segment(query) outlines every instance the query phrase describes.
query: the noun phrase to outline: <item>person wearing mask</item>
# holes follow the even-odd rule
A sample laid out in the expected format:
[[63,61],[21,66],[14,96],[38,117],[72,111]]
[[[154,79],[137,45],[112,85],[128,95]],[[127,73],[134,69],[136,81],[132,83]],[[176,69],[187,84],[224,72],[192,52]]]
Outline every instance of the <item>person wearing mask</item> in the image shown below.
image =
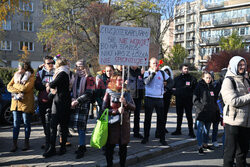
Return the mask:
[[101,74],[96,76],[96,102],[97,100],[99,110],[100,110],[102,106],[103,98],[105,94],[107,87],[107,86],[110,81],[110,79],[114,73],[114,67],[112,65],[108,65],[106,66],[105,67],[105,71]]
[[[112,76],[111,81],[108,85],[108,89],[106,91],[103,101],[102,111],[104,111],[107,107],[109,110],[109,116],[108,133],[108,137],[106,145],[106,154],[105,152],[107,164],[108,167],[112,167],[113,165],[113,155],[116,144],[119,144],[119,148],[120,164],[121,167],[125,167],[126,162],[127,150],[127,146],[130,140],[130,112],[135,110],[135,106],[132,98],[126,89],[123,89],[125,90],[123,98],[121,94],[122,87],[122,83],[123,83],[121,75],[117,74],[117,75]],[[120,105],[123,104],[123,107]],[[119,119],[114,119],[117,118]]]
[[[164,132],[167,133],[168,133],[168,130],[166,129],[167,117],[167,116],[169,109],[172,96],[172,87],[174,83],[173,82],[173,73],[170,67],[169,66],[165,66],[160,69],[163,71],[164,71],[170,76],[168,80],[167,84],[164,88],[164,93],[163,97],[164,101],[164,128],[165,126]],[[155,138],[159,138],[159,135],[158,130],[156,127]],[[157,122],[157,128],[159,125],[157,120]]]
[[[44,59],[44,63],[41,67],[40,65],[36,75],[35,86],[36,90],[38,90],[38,100],[39,114],[42,124],[45,136],[45,144],[43,144],[41,148],[45,148],[45,152],[48,149],[49,145],[50,133],[50,129],[49,125],[51,110],[52,104],[52,100],[48,98],[49,90],[50,89],[46,89],[46,88],[51,81],[53,80],[54,70],[54,65],[55,63],[52,56],[46,56]],[[47,121],[47,125],[46,123]]]
[[[13,114],[13,145],[10,151],[13,152],[17,151],[18,147],[17,146],[17,142],[19,134],[20,126],[21,122],[21,118],[23,118],[25,134],[25,138],[24,147],[22,150],[25,151],[29,149],[30,148],[29,141],[31,130],[31,126],[30,121],[32,113],[34,113],[34,93],[33,95],[35,78],[34,76],[34,72],[30,64],[30,62],[26,61],[20,61],[18,66],[18,70],[14,75],[14,76],[7,86],[7,90],[11,93],[13,93],[17,94],[22,93],[23,95],[22,99],[15,99],[13,96],[12,98],[10,111],[11,110]],[[31,74],[25,83],[22,83],[22,80],[26,72],[28,72]]]
[[134,129],[133,127],[134,136],[135,138],[139,138],[141,139],[144,137],[139,133],[140,131],[140,115],[141,105],[143,97],[144,88],[143,77],[144,71],[137,66],[131,66],[129,69],[129,76],[127,85],[127,89],[128,89],[135,103],[136,108],[134,112]]
[[234,159],[235,158],[237,167],[246,167],[246,158],[248,151],[249,146],[250,124],[250,82],[245,77],[247,66],[247,62],[243,57],[235,56],[230,59],[229,64],[228,70],[225,78],[222,84],[221,92],[223,100],[225,105],[223,109],[223,120],[225,124],[225,144],[224,155],[223,159],[224,167],[233,167]]
[[160,71],[159,68],[157,59],[154,57],[150,59],[150,65],[149,70],[144,73],[145,94],[145,102],[144,100],[145,107],[145,111],[144,132],[144,137],[142,141],[141,142],[142,144],[146,144],[148,142],[150,131],[152,115],[153,110],[155,109],[157,114],[157,118],[159,134],[160,142],[163,145],[167,145],[167,142],[165,141],[165,137],[164,116],[163,114],[164,108],[163,96],[164,92],[164,84],[169,78],[169,77],[164,71]]
[[76,70],[75,81],[73,84],[73,96],[72,100],[71,105],[74,111],[73,118],[73,128],[77,128],[79,137],[79,145],[77,150],[76,151],[76,159],[82,158],[83,157],[85,152],[86,152],[86,145],[85,141],[86,135],[86,129],[88,118],[89,113],[90,103],[93,99],[92,99],[94,94],[95,88],[95,83],[92,76],[90,74],[88,67],[85,62],[86,61],[80,60],[79,59],[76,63]]
[[70,82],[69,80],[70,76],[70,72],[68,64],[68,61],[64,58],[59,57],[56,61],[55,66],[55,72],[53,77],[53,81],[49,83],[48,88],[50,89],[50,93],[53,99],[51,115],[51,126],[50,124],[51,130],[50,144],[49,148],[43,155],[45,158],[50,157],[56,154],[56,150],[55,145],[57,133],[57,128],[58,124],[60,124],[62,133],[62,141],[59,153],[59,155],[62,155],[66,153],[66,149],[65,145],[67,140],[68,124],[70,113],[71,98],[70,95]]
[[204,71],[202,74],[202,78],[198,83],[194,91],[193,100],[193,102],[196,108],[196,117],[197,131],[198,151],[199,155],[204,155],[204,149],[208,151],[213,151],[212,147],[208,146],[209,136],[209,132],[211,124],[216,118],[217,106],[215,94],[215,89],[213,85],[212,76],[210,72]]
[[189,74],[189,66],[186,64],[182,64],[180,67],[181,73],[180,75],[174,78],[173,94],[176,96],[176,104],[177,120],[177,124],[176,131],[173,132],[172,135],[181,135],[181,128],[184,110],[185,110],[186,117],[188,122],[189,134],[188,134],[191,138],[195,138],[196,137],[194,133],[193,126],[192,108],[193,104],[192,100],[193,96],[193,92],[196,86],[197,82],[196,78]]

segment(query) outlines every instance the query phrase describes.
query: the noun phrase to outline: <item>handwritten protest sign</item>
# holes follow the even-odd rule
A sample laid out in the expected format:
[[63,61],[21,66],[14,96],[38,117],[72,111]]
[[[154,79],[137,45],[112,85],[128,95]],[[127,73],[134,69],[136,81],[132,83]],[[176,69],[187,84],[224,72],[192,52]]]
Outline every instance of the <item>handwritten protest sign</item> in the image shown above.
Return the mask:
[[132,27],[128,27],[112,26],[102,25],[100,28],[100,32],[99,55],[99,64],[106,65],[128,65],[147,66],[148,64],[149,53],[150,35],[150,28]]

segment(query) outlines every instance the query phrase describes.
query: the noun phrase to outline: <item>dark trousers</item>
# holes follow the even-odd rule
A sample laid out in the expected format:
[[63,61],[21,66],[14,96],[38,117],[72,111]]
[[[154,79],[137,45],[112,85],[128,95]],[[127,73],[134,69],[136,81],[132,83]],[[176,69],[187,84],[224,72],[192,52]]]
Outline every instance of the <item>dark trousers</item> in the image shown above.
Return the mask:
[[[172,95],[173,94],[167,94],[165,95],[164,93],[164,99],[163,97],[164,101],[164,105],[163,116],[164,116],[163,121],[164,127],[165,128],[166,125],[167,121],[167,115],[169,111],[170,103]],[[156,135],[158,135],[159,131],[158,133],[159,129],[158,131],[159,124],[159,122],[157,119],[157,124]],[[165,129],[164,129],[164,133],[165,131]]]
[[53,148],[55,148],[55,144],[57,135],[57,128],[58,124],[60,125],[62,134],[62,140],[61,147],[65,147],[65,145],[67,140],[68,128],[68,122],[69,116],[66,115],[66,114],[62,116],[63,115],[59,116],[59,114],[51,114],[51,119],[50,124],[51,128],[50,129],[51,133],[50,142],[50,146]]
[[226,124],[225,127],[225,140],[224,159],[224,167],[233,167],[234,158],[236,158],[236,167],[246,167],[246,157],[248,152],[249,142],[250,128],[248,128],[237,126],[233,126]]
[[151,123],[152,113],[155,108],[157,115],[157,119],[159,134],[159,136],[161,140],[165,140],[165,127],[163,119],[164,119],[163,114],[164,107],[163,98],[154,98],[146,97],[145,100],[145,113],[144,130],[144,137],[147,138],[148,138],[150,133]]
[[132,99],[134,100],[136,108],[134,112],[134,128],[133,130],[134,134],[139,133],[140,129],[140,112],[142,99],[140,98],[136,98]]
[[[107,167],[112,167],[113,165],[113,157],[114,149],[116,145],[115,144],[111,144],[107,143],[106,146],[106,155]],[[126,144],[124,145],[119,145],[119,151],[120,161],[120,165],[121,167],[125,167],[126,160],[127,154],[127,146]]]
[[181,97],[176,97],[176,104],[177,120],[177,126],[176,131],[181,131],[181,127],[182,123],[184,110],[185,110],[186,117],[188,122],[189,133],[193,133],[193,126],[192,109],[193,104],[192,101],[192,97],[183,98]]
[[51,111],[51,103],[39,103],[39,114],[42,124],[45,136],[45,141],[47,149],[50,142],[50,127]]

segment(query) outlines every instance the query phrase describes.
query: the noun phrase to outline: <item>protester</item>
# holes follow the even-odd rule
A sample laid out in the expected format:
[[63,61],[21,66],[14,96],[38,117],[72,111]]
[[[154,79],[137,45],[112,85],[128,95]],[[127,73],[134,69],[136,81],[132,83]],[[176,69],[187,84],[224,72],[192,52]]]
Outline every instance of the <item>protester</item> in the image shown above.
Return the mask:
[[225,105],[223,111],[223,118],[225,125],[225,138],[224,161],[224,167],[232,167],[234,162],[234,157],[236,160],[236,167],[246,167],[246,158],[248,151],[249,146],[250,124],[250,82],[244,77],[246,72],[247,67],[247,63],[245,59],[239,56],[235,56],[230,59],[228,70],[225,78],[223,82],[221,92]]
[[139,133],[140,131],[140,113],[143,96],[144,91],[144,87],[143,78],[144,70],[141,69],[137,66],[131,66],[129,69],[129,76],[127,85],[127,89],[129,90],[131,97],[132,95],[133,100],[135,103],[136,108],[134,112],[134,129],[133,127],[134,136],[135,138],[139,138],[141,139],[144,137]]
[[86,135],[86,129],[88,117],[89,113],[90,103],[93,99],[93,95],[95,90],[95,83],[93,78],[90,74],[88,67],[84,61],[79,59],[76,63],[76,68],[77,68],[75,77],[75,81],[73,85],[73,96],[72,100],[71,105],[74,110],[73,119],[73,128],[77,128],[79,137],[79,145],[77,150],[76,151],[76,159],[82,158],[83,157],[85,152],[86,152],[86,145],[85,141]]
[[[109,117],[108,134],[108,138],[106,146],[106,156],[107,166],[109,167],[113,166],[113,155],[116,144],[119,144],[119,146],[120,166],[123,167],[125,166],[127,153],[127,144],[129,143],[130,139],[130,120],[129,115],[130,112],[135,110],[135,106],[132,98],[128,92],[124,89],[125,90],[124,97],[121,97],[122,83],[122,79],[121,75],[117,74],[119,75],[112,76],[111,82],[109,82],[103,101],[102,111],[104,111],[107,107],[109,110]],[[121,102],[123,105],[123,107],[121,107]],[[122,121],[122,126],[120,122],[120,121]],[[114,119],[117,118],[119,119]]]
[[106,66],[105,67],[105,71],[101,74],[96,76],[96,100],[98,104],[98,108],[101,109],[103,100],[103,98],[105,94],[107,87],[107,86],[110,81],[110,79],[114,73],[114,67],[112,65],[108,65]]
[[214,150],[213,149],[212,147],[208,146],[209,136],[209,132],[211,124],[216,118],[217,106],[215,94],[215,89],[213,85],[212,77],[210,72],[204,71],[202,74],[202,78],[198,83],[194,92],[193,98],[193,102],[196,108],[197,131],[198,151],[199,155],[204,155],[204,149],[210,151]]
[[46,56],[44,59],[44,63],[38,70],[37,75],[36,73],[35,88],[39,91],[38,94],[38,100],[39,114],[42,124],[45,136],[45,144],[42,145],[42,148],[45,148],[45,153],[48,148],[49,148],[50,132],[50,126],[49,126],[52,103],[52,100],[48,98],[49,91],[50,90],[45,88],[49,85],[48,84],[53,80],[54,71],[54,67],[53,67],[55,63],[52,56]]
[[164,117],[163,113],[164,107],[163,97],[164,91],[164,82],[168,80],[170,78],[169,77],[164,71],[160,71],[159,68],[157,59],[153,57],[153,58],[150,59],[150,65],[149,70],[144,73],[145,94],[145,98],[144,103],[145,107],[145,111],[144,132],[144,137],[142,141],[140,142],[145,145],[148,141],[149,136],[150,132],[152,113],[155,108],[157,115],[158,129],[159,133],[160,143],[163,145],[167,145],[167,143],[165,140],[165,136]]
[[66,153],[66,149],[65,145],[67,140],[67,133],[70,107],[71,100],[70,96],[69,85],[69,75],[70,73],[67,60],[64,58],[59,58],[56,60],[55,69],[56,67],[55,72],[53,77],[53,81],[49,83],[49,85],[50,91],[53,97],[52,109],[51,118],[51,131],[50,146],[49,148],[43,155],[45,158],[50,157],[56,154],[55,144],[56,140],[57,130],[57,125],[60,124],[62,132],[62,141],[59,153],[59,155],[65,154]]
[[[173,73],[170,67],[169,66],[165,66],[161,68],[161,70],[166,72],[170,77],[169,76],[169,81],[167,81],[167,85],[165,86],[164,87],[164,93],[163,97],[164,101],[164,120],[163,118],[164,122],[164,126],[165,128],[164,131],[166,133],[168,133],[168,130],[166,128],[167,118],[168,110],[169,112],[170,103],[172,95],[173,78],[173,76],[174,78]],[[159,124],[157,120],[157,126],[155,134],[155,138],[159,138],[159,135],[158,130]]]
[[195,135],[193,129],[192,107],[193,105],[192,100],[193,92],[196,86],[197,82],[196,78],[189,74],[189,68],[187,64],[182,64],[180,67],[181,73],[180,75],[174,78],[173,94],[176,96],[176,104],[177,120],[177,124],[176,131],[171,134],[174,135],[181,135],[181,128],[184,110],[185,108],[185,112],[188,123],[189,133],[188,135],[192,138],[195,138]]
[[[21,118],[23,118],[24,125],[25,137],[24,148],[21,150],[25,151],[29,149],[30,148],[29,144],[29,140],[31,131],[31,127],[30,122],[31,116],[34,111],[34,97],[33,92],[35,79],[34,76],[34,72],[32,68],[31,67],[30,62],[26,61],[20,61],[18,66],[18,70],[14,75],[14,76],[7,86],[8,91],[12,93],[19,94],[23,94],[21,99],[15,99],[13,96],[12,98],[10,111],[11,110],[13,114],[13,145],[10,151],[14,152],[18,149],[17,144],[21,121]],[[30,75],[26,80],[24,83],[23,77],[28,73],[30,73]]]

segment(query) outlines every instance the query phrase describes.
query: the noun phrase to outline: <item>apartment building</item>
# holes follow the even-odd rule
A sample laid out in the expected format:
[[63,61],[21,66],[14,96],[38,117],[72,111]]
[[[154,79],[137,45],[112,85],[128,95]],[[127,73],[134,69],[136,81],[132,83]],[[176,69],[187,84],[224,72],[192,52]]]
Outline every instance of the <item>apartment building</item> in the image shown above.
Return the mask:
[[[172,47],[174,46],[174,22],[170,22],[172,23],[169,23],[169,26],[165,34],[164,33],[163,42],[163,49],[167,51],[166,52],[164,56],[166,57],[170,52]],[[165,26],[168,22],[168,20],[162,20],[161,23],[161,32],[163,32]]]
[[195,44],[197,33],[198,35],[198,27],[197,29],[198,24],[197,23],[199,19],[198,18],[199,9],[197,1],[193,1],[195,2],[187,2],[178,6],[175,7],[174,13],[175,17],[174,22],[174,30],[175,28],[174,35],[174,44],[179,44],[183,47],[188,51],[188,61],[192,63],[194,62],[195,58],[195,53],[197,49],[198,51],[199,46]]
[[33,68],[37,68],[39,64],[42,64],[42,59],[47,53],[46,47],[43,46],[42,43],[38,42],[36,33],[38,32],[40,27],[43,20],[43,15],[42,10],[45,6],[38,0],[32,0],[28,3],[24,3],[20,0],[20,8],[25,14],[21,13],[17,13],[11,17],[7,18],[6,22],[3,21],[0,33],[0,58],[2,61],[1,66],[18,67],[18,60],[20,59],[19,55],[23,54],[23,46],[26,46],[29,53],[29,59]]
[[226,37],[231,35],[235,31],[241,36],[243,37],[243,41],[245,44],[245,50],[250,51],[250,0],[202,0],[200,7],[200,24],[199,29],[200,33],[200,38],[199,42],[200,48],[200,59],[205,58],[221,50],[219,46],[219,41],[221,36]]
[[174,23],[175,31],[174,44],[181,44],[189,53],[188,58],[189,62],[193,63],[197,66],[203,66],[207,61],[208,57],[215,53],[220,51],[219,42],[220,37],[222,36],[226,37],[231,35],[233,31],[237,31],[238,34],[243,37],[243,41],[245,44],[245,50],[250,51],[250,0],[198,0],[193,2],[187,2],[175,7],[175,19]]

